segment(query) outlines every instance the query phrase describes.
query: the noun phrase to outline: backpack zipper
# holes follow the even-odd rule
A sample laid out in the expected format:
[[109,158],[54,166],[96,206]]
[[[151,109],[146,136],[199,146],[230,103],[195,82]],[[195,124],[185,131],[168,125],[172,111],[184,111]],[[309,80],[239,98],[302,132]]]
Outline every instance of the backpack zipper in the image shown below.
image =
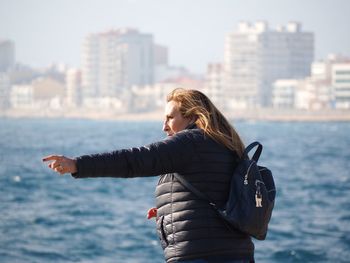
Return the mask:
[[252,165],[253,165],[253,161],[248,168],[247,171],[246,175],[245,173],[244,181],[244,185],[248,185],[248,175]]

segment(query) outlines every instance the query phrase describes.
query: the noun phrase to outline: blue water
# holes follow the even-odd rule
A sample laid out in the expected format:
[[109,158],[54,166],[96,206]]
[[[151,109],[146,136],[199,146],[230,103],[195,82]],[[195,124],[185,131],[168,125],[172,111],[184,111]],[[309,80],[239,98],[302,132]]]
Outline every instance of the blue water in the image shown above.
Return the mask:
[[[43,119],[0,119],[0,262],[139,262],[146,263],[163,262],[163,257],[156,233],[154,220],[146,220],[146,211],[154,205],[154,189],[158,178],[112,179],[89,179],[75,180],[68,175],[60,176],[51,171],[40,161],[43,156],[54,153],[72,156],[143,145],[162,138],[161,122],[127,122]],[[267,239],[263,241],[256,241],[256,262],[350,262],[350,123],[318,123],[236,122],[235,126],[245,141],[260,140],[265,146],[260,162],[270,167],[274,174],[278,189],[276,204]]]

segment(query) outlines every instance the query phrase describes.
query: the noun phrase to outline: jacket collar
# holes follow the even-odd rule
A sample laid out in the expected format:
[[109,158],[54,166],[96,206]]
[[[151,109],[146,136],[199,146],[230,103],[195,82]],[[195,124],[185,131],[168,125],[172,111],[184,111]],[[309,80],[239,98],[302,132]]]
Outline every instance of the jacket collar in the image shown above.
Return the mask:
[[198,128],[196,124],[194,123],[189,124],[188,127],[187,125],[185,129],[197,129]]

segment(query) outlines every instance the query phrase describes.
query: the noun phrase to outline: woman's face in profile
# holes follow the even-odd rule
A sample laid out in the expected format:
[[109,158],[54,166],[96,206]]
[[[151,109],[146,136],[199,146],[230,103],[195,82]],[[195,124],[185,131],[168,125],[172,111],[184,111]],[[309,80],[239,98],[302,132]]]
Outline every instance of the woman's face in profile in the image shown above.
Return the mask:
[[184,130],[190,123],[190,119],[186,118],[183,117],[178,109],[178,103],[173,101],[171,101],[166,104],[165,111],[165,119],[163,125],[163,131],[167,133],[167,136],[171,136],[182,130]]

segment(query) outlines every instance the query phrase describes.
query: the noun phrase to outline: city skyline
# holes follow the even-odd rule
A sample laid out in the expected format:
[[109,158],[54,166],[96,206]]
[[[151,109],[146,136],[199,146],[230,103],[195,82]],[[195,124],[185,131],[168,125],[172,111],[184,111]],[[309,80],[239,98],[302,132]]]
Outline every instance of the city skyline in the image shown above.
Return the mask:
[[106,0],[97,2],[81,1],[49,1],[31,0],[26,2],[14,1],[9,2],[0,0],[0,38],[13,40],[16,45],[16,61],[25,64],[36,67],[44,67],[54,63],[65,63],[73,67],[80,67],[81,59],[81,45],[86,35],[114,28],[128,27],[136,28],[145,33],[152,34],[156,42],[169,48],[169,64],[174,65],[183,65],[195,73],[204,74],[208,63],[222,62],[224,51],[224,39],[227,34],[235,30],[238,22],[243,21],[254,22],[264,20],[268,22],[271,28],[286,24],[290,21],[296,21],[301,23],[304,31],[315,33],[315,60],[324,59],[328,53],[350,54],[350,37],[343,25],[350,24],[350,20],[345,11],[350,9],[350,2],[341,0],[331,1],[327,0],[322,2],[311,0],[307,2],[295,1],[286,1],[282,2],[273,0],[264,1],[264,6],[258,1],[222,1],[218,4],[214,1],[192,1],[188,3],[184,1],[166,2],[156,0],[139,2],[134,0],[122,1],[110,1]]

